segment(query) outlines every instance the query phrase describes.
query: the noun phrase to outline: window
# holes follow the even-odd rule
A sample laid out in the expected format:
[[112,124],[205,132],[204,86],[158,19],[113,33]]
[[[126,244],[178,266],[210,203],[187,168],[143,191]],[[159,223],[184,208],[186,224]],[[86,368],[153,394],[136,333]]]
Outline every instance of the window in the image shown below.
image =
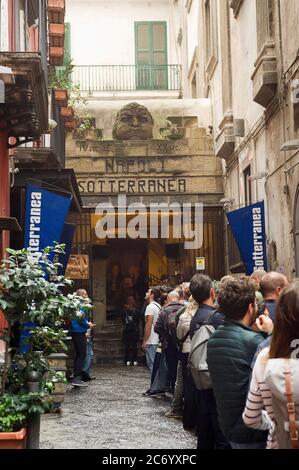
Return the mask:
[[209,60],[211,56],[211,49],[212,51],[211,44],[211,11],[210,0],[206,0],[205,5],[205,28],[206,52],[206,56],[207,60]]
[[244,179],[245,198],[245,204],[246,206],[252,204],[252,189],[250,177],[251,175],[251,167],[249,166],[243,171]]
[[205,44],[206,71],[209,78],[211,78],[217,64],[217,0],[205,0],[204,5],[204,10]]
[[137,89],[168,89],[167,62],[167,33],[166,22],[135,22],[135,46],[136,68],[136,73]]

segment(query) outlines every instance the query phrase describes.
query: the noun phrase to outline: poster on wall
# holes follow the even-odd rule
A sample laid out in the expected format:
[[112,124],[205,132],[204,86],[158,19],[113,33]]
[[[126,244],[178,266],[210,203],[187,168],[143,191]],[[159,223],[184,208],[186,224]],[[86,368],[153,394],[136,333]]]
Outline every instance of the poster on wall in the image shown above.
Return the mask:
[[196,270],[199,271],[204,271],[205,269],[205,258],[203,257],[197,257],[196,260]]
[[75,280],[85,279],[85,280],[89,279],[89,256],[87,255],[83,255],[73,254],[75,255],[70,255],[69,261],[66,270],[65,276],[70,279]]

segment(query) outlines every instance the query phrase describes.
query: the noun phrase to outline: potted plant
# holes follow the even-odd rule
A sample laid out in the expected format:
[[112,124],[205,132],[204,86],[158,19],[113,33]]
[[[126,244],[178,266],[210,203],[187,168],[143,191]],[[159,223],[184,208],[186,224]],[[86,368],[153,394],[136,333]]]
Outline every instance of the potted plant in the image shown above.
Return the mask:
[[178,140],[183,138],[184,136],[184,129],[179,127],[175,124],[168,120],[166,120],[166,126],[159,129],[160,135],[163,139]]
[[64,23],[65,11],[65,0],[48,0],[48,14],[49,22],[52,23],[56,23],[60,24]]
[[54,96],[55,100],[59,106],[67,107],[68,103],[71,107],[77,104],[86,104],[87,100],[81,95],[80,83],[72,80],[72,75],[74,67],[72,60],[69,60],[64,67],[54,67],[50,70],[49,74],[48,85],[48,93],[51,94],[54,89]]
[[65,121],[64,126],[65,124],[65,129],[68,133],[69,130],[69,132],[74,130],[76,126],[76,119],[71,119],[73,120],[69,120]]
[[58,106],[62,107],[67,106],[69,97],[68,94],[67,90],[62,88],[58,88],[54,90],[54,97],[56,102]]
[[26,430],[25,425],[26,419],[26,415],[17,402],[12,396],[4,395],[0,397],[0,449],[21,449],[25,448],[26,444]]
[[87,115],[79,120],[79,124],[76,130],[75,135],[76,138],[90,140],[101,140],[103,137],[103,133],[102,129],[98,128],[96,128],[95,122],[95,118],[93,117],[89,114],[87,114]]
[[[54,259],[63,252],[64,245],[57,245],[43,250],[38,256],[34,256],[26,249],[16,251],[8,249],[9,257],[0,264],[0,308],[4,313],[7,323],[6,331],[2,338],[6,341],[5,360],[1,373],[0,414],[2,408],[2,428],[5,433],[21,431],[23,427],[27,426],[27,448],[38,448],[39,440],[39,424],[40,414],[50,410],[52,406],[50,395],[57,383],[66,380],[63,375],[52,368],[49,362],[49,358],[53,353],[66,349],[64,342],[66,338],[64,329],[65,321],[83,318],[80,309],[83,299],[75,294],[64,294],[62,290],[73,282],[58,274],[61,264]],[[18,324],[23,325],[23,332],[20,346],[14,353],[9,362],[9,342],[12,336],[12,330]]]
[[72,121],[74,118],[74,111],[71,105],[66,107],[62,107],[61,106],[60,111],[62,118],[66,121]]

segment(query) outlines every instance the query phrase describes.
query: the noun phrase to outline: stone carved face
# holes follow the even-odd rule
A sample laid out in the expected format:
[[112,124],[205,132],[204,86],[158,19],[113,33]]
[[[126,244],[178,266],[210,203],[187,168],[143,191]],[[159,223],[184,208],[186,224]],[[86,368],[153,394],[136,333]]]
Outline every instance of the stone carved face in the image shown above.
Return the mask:
[[143,106],[136,103],[130,103],[122,108],[117,115],[116,122],[113,129],[113,138],[117,140],[147,140],[153,138],[153,126],[154,122],[152,116],[147,109]]

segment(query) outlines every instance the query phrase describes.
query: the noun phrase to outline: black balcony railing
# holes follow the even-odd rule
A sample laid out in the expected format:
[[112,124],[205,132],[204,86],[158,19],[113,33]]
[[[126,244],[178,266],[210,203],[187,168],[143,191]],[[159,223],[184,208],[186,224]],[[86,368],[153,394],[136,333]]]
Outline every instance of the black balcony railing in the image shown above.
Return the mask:
[[83,66],[74,66],[72,76],[72,80],[80,83],[80,89],[84,92],[115,92],[145,90],[158,90],[181,91],[181,65],[100,65],[85,65]]

